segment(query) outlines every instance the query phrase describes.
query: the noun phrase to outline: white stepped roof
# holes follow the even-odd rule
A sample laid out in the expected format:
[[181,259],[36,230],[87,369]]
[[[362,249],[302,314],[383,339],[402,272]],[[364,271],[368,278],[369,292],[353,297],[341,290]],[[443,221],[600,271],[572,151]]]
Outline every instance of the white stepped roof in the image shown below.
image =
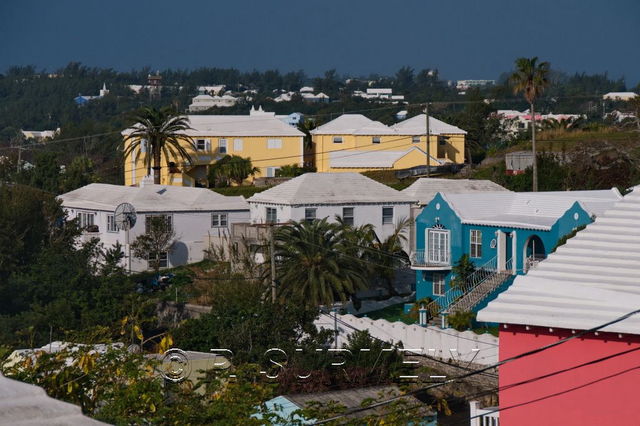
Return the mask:
[[243,196],[224,196],[208,189],[174,186],[148,184],[138,187],[94,183],[58,196],[64,207],[70,208],[107,211],[113,211],[120,203],[127,202],[133,205],[137,212],[169,212],[192,211],[239,210],[249,210],[248,204]]
[[401,191],[410,197],[418,200],[420,204],[426,205],[438,192],[448,193],[446,194],[461,193],[486,192],[507,191],[507,189],[489,180],[455,179],[433,178],[420,178],[410,186]]
[[425,156],[424,152],[416,147],[402,151],[388,151],[384,150],[370,151],[366,150],[354,151],[349,150],[341,151],[329,152],[330,162],[330,167],[335,168],[391,168],[399,160],[414,150],[417,150]]
[[102,425],[106,424],[87,417],[83,415],[80,407],[69,403],[57,400],[48,396],[42,388],[7,378],[0,374],[0,424],[7,425],[55,425],[59,426],[92,425]]
[[[420,114],[413,117],[398,123],[397,123],[390,127],[395,130],[398,135],[422,135],[426,134],[426,114]],[[429,131],[431,135],[452,134],[466,134],[467,132],[455,126],[446,123],[430,116],[429,119]]]
[[[214,136],[229,137],[271,136],[276,137],[293,136],[304,137],[304,133],[278,119],[271,115],[260,115],[256,116],[244,115],[188,115],[189,123],[193,130],[187,130],[184,134],[194,137],[210,137]],[[131,129],[127,129],[122,132],[123,136],[129,134]]]
[[400,203],[407,204],[415,202],[411,198],[385,185],[358,173],[307,173],[249,197],[248,202],[290,205],[327,204],[347,204],[370,203],[380,204],[389,203]]
[[443,197],[458,215],[463,223],[494,226],[509,226],[518,228],[531,229],[549,230],[556,222],[574,203],[579,202],[590,215],[598,216],[610,208],[622,198],[616,188],[609,190],[580,191],[538,192],[525,192],[519,193],[506,191],[492,192],[458,193],[442,193]]
[[392,129],[380,122],[372,120],[360,114],[344,114],[327,123],[312,130],[310,134],[317,135],[338,135],[342,134],[365,135],[392,135],[397,133]]
[[[512,285],[477,315],[481,321],[583,330],[592,328],[617,318],[640,307],[640,216],[640,188],[636,187],[632,192],[561,247],[526,275],[517,277]],[[635,315],[621,322],[605,327],[603,331],[634,334],[640,334],[640,315]]]

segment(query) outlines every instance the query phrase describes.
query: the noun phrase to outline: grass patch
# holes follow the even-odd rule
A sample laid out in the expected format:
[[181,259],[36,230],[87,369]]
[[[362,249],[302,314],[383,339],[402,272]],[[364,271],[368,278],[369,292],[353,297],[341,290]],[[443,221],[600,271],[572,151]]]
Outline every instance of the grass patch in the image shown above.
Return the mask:
[[382,309],[364,314],[358,316],[361,317],[365,317],[369,318],[373,320],[382,319],[392,322],[400,321],[406,324],[415,324],[416,321],[404,314],[404,303],[402,304],[392,305]]

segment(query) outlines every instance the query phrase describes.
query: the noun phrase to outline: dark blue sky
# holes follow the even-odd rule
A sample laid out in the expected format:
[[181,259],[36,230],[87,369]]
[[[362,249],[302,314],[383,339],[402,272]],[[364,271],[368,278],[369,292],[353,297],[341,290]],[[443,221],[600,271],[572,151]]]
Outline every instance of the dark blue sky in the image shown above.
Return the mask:
[[553,68],[568,72],[608,72],[611,77],[626,77],[628,87],[640,82],[640,0],[509,0],[326,0],[322,1],[244,0],[151,0],[60,0],[56,1],[2,0],[0,4],[0,71],[11,65],[34,65],[51,70],[75,60],[88,65],[126,70],[149,65],[154,69],[208,66],[235,67],[242,70],[278,68],[283,71],[302,69],[312,76],[334,67],[339,73],[362,74],[376,73],[391,74],[404,64],[416,68],[437,67],[446,79],[493,78],[510,69],[516,56],[536,56],[551,62]]

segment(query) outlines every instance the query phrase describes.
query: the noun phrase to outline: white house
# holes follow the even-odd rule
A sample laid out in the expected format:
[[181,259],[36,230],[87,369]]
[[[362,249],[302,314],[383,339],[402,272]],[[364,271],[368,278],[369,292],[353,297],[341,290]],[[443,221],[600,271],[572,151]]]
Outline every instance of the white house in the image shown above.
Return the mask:
[[633,99],[639,95],[633,92],[610,92],[608,93],[603,95],[603,100],[622,101],[628,101]]
[[203,111],[213,107],[229,107],[233,106],[237,103],[238,99],[234,97],[229,95],[217,96],[218,95],[213,96],[206,94],[201,94],[196,96],[192,100],[192,102],[189,106],[189,111],[192,112],[199,111]]
[[[229,229],[233,223],[249,221],[249,207],[243,196],[227,197],[204,188],[157,185],[149,183],[145,178],[139,187],[124,186],[94,183],[64,194],[58,197],[69,219],[78,219],[80,225],[83,229],[82,241],[87,241],[92,238],[99,238],[107,249],[118,243],[122,245],[126,258],[129,254],[127,242],[131,243],[140,235],[145,234],[148,221],[153,217],[165,217],[175,232],[176,238],[172,250],[161,257],[161,267],[171,267],[201,261],[204,257],[206,249],[221,243],[229,236]],[[135,224],[129,232],[119,229],[115,221],[114,211],[119,204],[127,202],[136,209],[137,219]],[[149,265],[148,259],[140,259],[132,257],[125,261],[125,266],[136,272],[148,269]]]
[[372,223],[379,238],[383,240],[394,232],[396,224],[410,216],[410,207],[417,201],[400,192],[360,174],[359,173],[307,173],[252,196],[248,200],[251,216],[251,224],[278,223],[326,218],[333,223],[338,215],[348,224],[359,226]]

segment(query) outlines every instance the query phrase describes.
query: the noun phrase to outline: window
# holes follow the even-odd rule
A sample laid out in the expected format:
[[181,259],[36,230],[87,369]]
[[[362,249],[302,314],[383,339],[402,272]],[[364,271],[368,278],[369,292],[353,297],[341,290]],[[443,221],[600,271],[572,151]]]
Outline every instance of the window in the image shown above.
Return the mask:
[[444,275],[440,273],[433,273],[432,275],[432,279],[433,285],[432,292],[434,296],[439,296],[444,295],[445,291]]
[[268,139],[267,142],[267,148],[270,149],[281,149],[282,147],[282,140],[280,139]]
[[342,216],[343,222],[347,225],[353,226],[354,224],[354,208],[352,207],[343,207],[342,212]]
[[234,139],[234,143],[233,148],[235,152],[239,152],[243,150],[243,139]]
[[427,239],[427,247],[428,253],[427,259],[429,263],[440,264],[450,264],[450,258],[449,231],[441,229],[428,229],[426,237]]
[[[168,257],[167,252],[163,252],[159,254],[159,268],[163,268],[168,266]],[[148,267],[152,269],[155,265],[154,264],[157,259],[156,255],[152,253],[151,252],[148,256]]]
[[333,143],[338,144],[344,143],[343,142],[343,138],[338,136],[334,136],[336,137],[333,137]]
[[281,168],[279,167],[267,167],[267,177],[276,177],[276,172]]
[[419,136],[412,136],[412,143],[420,143],[421,141],[421,137]]
[[277,223],[277,212],[276,208],[266,207],[266,222],[269,223]]
[[77,216],[79,220],[79,222],[80,228],[85,229],[90,226],[94,225],[94,217],[93,213],[85,212],[79,212]]
[[198,151],[205,151],[207,147],[207,141],[204,139],[197,139],[196,142],[196,147]]
[[227,213],[212,213],[212,227],[227,227],[228,225],[228,217]]
[[377,136],[373,136],[372,139],[372,143],[375,144],[380,144],[381,138]]
[[226,154],[227,152],[227,140],[225,139],[219,139],[219,153],[222,154]]
[[478,258],[482,257],[482,232],[479,230],[470,230],[470,258]]
[[305,221],[310,222],[314,221],[316,218],[316,213],[317,209],[315,208],[306,208],[305,211]]
[[140,152],[142,153],[146,153],[147,151],[147,141],[146,139],[142,139],[140,145]]
[[115,222],[115,216],[113,215],[107,215],[107,231],[110,232],[117,232],[120,230],[119,229]]
[[382,224],[393,224],[393,207],[383,207],[382,210]]
[[170,215],[146,215],[145,218],[145,233],[149,233],[150,227],[151,219],[155,217],[161,218],[165,219],[169,230],[173,229],[172,228],[172,216]]

